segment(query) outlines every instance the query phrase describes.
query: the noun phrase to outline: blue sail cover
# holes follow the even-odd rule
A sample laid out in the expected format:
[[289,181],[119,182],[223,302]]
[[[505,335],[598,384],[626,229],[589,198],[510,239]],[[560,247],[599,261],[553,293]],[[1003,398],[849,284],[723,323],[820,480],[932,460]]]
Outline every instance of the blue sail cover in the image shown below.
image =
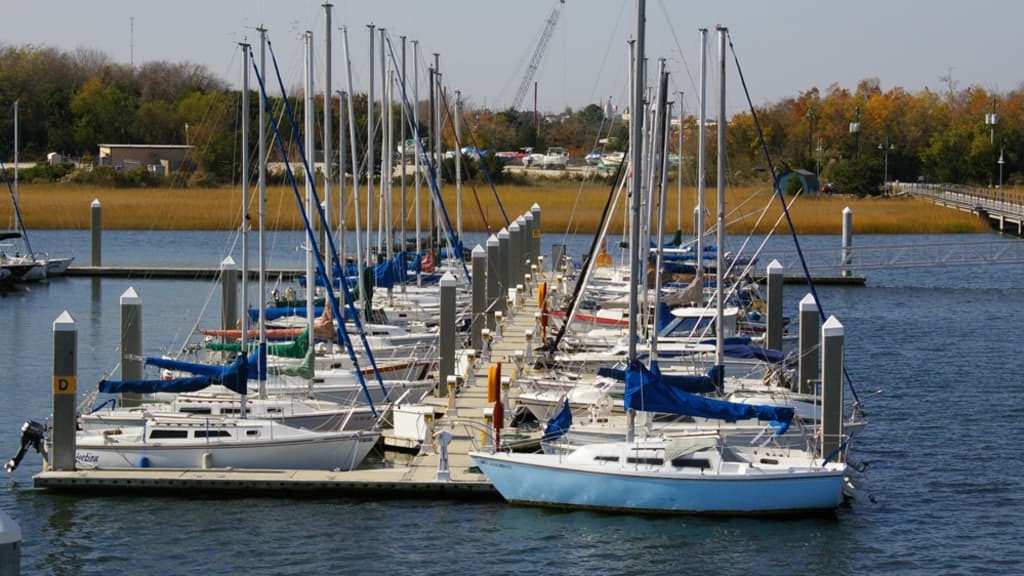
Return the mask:
[[736,403],[697,396],[667,384],[661,376],[656,364],[651,371],[639,363],[635,363],[627,369],[624,403],[625,408],[645,411],[667,413],[696,417],[711,418],[732,421],[754,419],[768,421],[774,421],[788,425],[794,415],[794,409],[790,407],[765,406]]
[[99,392],[112,394],[131,393],[143,394],[163,392],[168,393],[179,393],[199,391],[214,383],[213,378],[206,376],[193,376],[195,377],[179,378],[168,380],[161,379],[151,380],[131,380],[127,381],[99,380]]
[[[307,306],[300,306],[296,307],[271,307],[265,309],[265,315],[267,321],[289,316],[305,316],[307,312]],[[258,321],[259,317],[259,309],[248,309],[249,318],[253,321]],[[318,306],[314,308],[314,315],[317,316],[323,314],[324,306]]]
[[572,423],[572,412],[568,400],[566,399],[560,412],[553,418],[548,421],[544,436],[544,440],[554,440],[562,436],[567,433]]
[[[706,393],[713,392],[716,388],[715,382],[710,375],[695,376],[697,375],[681,375],[677,374],[661,375],[665,384],[693,394]],[[608,367],[602,367],[598,369],[598,375],[620,381],[625,381],[627,377],[627,371],[620,369]]]
[[[145,364],[166,369],[187,372],[211,379],[211,384],[220,384],[240,394],[247,394],[247,382],[250,370],[247,366],[250,362],[245,356],[239,356],[235,362],[227,366],[192,363],[156,357],[145,357]],[[251,362],[257,362],[256,356]]]
[[405,253],[402,252],[392,258],[374,266],[373,270],[375,287],[390,288],[397,284],[408,282],[408,271],[405,262]]

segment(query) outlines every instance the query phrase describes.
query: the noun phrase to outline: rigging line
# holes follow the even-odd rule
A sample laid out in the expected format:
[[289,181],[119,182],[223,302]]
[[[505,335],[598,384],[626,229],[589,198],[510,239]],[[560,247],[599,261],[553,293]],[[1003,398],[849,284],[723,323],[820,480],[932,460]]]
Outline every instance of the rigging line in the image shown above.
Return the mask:
[[[568,236],[573,228],[573,222],[576,221],[577,232],[581,223],[575,220],[575,216],[582,194],[584,185],[586,181],[586,172],[584,177],[580,182],[577,193],[570,216],[566,224],[566,229],[562,239],[564,244],[567,242]],[[595,135],[594,143],[590,149],[596,150],[600,147],[603,154],[604,146],[600,144],[601,134],[607,121],[609,125],[608,132],[610,136],[614,121],[614,117],[609,123],[602,110],[602,119]],[[596,170],[594,178],[596,179]]]
[[[376,415],[375,409],[364,379],[350,338],[345,327],[345,318],[341,315],[341,311],[329,277],[326,273],[322,256],[315,242],[310,242],[310,248],[315,256],[318,272],[329,288],[325,291],[337,325],[335,330],[346,347],[355,372],[372,411]],[[343,276],[342,285],[346,303],[352,312],[353,319],[365,351],[380,387],[386,398],[387,392],[362,326],[346,281]],[[291,169],[277,122],[271,122],[275,137],[285,163],[285,168],[292,187],[307,234],[312,236],[309,218],[304,209],[294,176]],[[254,58],[252,60],[257,80],[265,106],[269,108],[269,103],[264,82]],[[286,94],[271,42],[268,39],[267,44],[282,94]],[[326,229],[324,216],[314,184],[311,188],[322,226]],[[288,101],[284,98],[284,102],[293,131],[298,134],[298,129]],[[298,146],[306,173],[310,174],[308,161],[300,141]],[[332,235],[326,234],[330,249],[337,260],[337,253]]]
[[[488,236],[492,233],[492,231],[481,203],[474,183],[470,180],[470,188]],[[456,161],[462,165],[465,174],[469,175],[469,165],[467,160],[463,157],[462,150],[462,143],[455,130],[452,131],[456,146]],[[445,112],[447,115],[449,110],[446,92],[442,92],[441,97]],[[479,160],[478,164],[483,167],[484,163],[478,146],[476,149]],[[472,136],[472,130],[462,117],[463,122]]]
[[[486,163],[481,161],[480,166],[483,171],[489,185],[497,203],[506,227],[510,225],[511,221],[508,217],[503,204],[494,183],[489,170],[487,168]],[[475,148],[479,151],[480,147],[473,131],[467,120],[463,116],[463,123],[469,131],[470,140]],[[490,228],[488,225],[488,230],[490,233]],[[475,186],[474,193],[475,195]]]
[[[758,139],[772,178],[774,193],[778,198],[783,210],[799,259],[810,292],[815,299],[821,320],[827,319],[821,299],[818,295],[791,218],[789,210],[779,186],[778,176],[764,137],[756,110],[752,102],[740,64],[731,37],[731,33],[727,33],[729,48],[733,55],[737,71],[752,118],[758,135]],[[860,400],[847,369],[844,363],[843,372],[847,383],[856,401]]]
[[[586,279],[596,260],[596,251],[602,237],[606,231],[613,203],[619,189],[624,183],[624,178],[628,171],[623,168],[629,163],[624,160],[618,167],[602,214],[600,222],[591,244],[588,257],[585,261],[572,295],[566,305],[566,315],[554,339],[550,344],[546,343],[544,348],[553,356],[569,325],[575,312],[577,302],[586,283]],[[552,265],[557,266],[558,262]]]
[[590,95],[590,100],[593,100],[598,88],[600,81],[600,75],[604,70],[613,47],[617,46],[619,41],[618,35],[619,27],[625,7],[629,3],[628,0],[623,0],[620,5],[620,9],[615,19],[616,24],[613,30],[600,64]]
[[[438,211],[443,218],[443,223],[448,233],[448,240],[458,256],[458,260],[461,264],[467,282],[471,284],[471,277],[466,263],[461,239],[455,239],[455,231],[443,201],[439,187],[440,168],[433,165],[426,153],[418,125],[413,128],[419,154],[427,158],[426,166],[428,170],[428,176],[427,180],[429,187],[437,202]],[[411,116],[411,107],[405,85],[404,77],[399,73],[401,92],[401,105],[407,109],[407,116]],[[387,44],[388,53],[396,70],[400,69],[389,36],[385,36],[385,40]]]
[[27,231],[24,225],[16,198],[8,176],[7,170],[2,160],[0,160],[0,172],[7,187],[11,198],[14,210],[16,222],[21,231],[22,237],[25,243],[27,252],[27,256],[32,257],[33,253],[28,238]]
[[659,0],[659,5],[662,11],[676,47],[677,51],[679,52],[681,60],[687,76],[690,81],[690,86],[693,94],[699,93],[696,86],[695,80],[686,60],[684,51],[682,49],[676,31],[664,2],[664,0]]

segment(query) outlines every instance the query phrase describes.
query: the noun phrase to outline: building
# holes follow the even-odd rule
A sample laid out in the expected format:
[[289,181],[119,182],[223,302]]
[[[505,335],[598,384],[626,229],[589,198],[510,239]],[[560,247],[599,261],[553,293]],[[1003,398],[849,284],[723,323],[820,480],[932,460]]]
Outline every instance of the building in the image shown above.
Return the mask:
[[127,170],[143,167],[149,170],[167,174],[178,169],[192,148],[188,145],[153,145],[131,144],[99,144],[98,165]]

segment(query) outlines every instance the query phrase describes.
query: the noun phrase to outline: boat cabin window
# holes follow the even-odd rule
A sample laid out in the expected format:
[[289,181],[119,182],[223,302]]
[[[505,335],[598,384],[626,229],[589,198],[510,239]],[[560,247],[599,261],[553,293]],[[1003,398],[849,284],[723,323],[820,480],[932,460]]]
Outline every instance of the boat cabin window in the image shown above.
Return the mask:
[[609,456],[599,455],[594,457],[594,461],[613,462],[619,462],[619,456]]
[[162,429],[155,429],[150,432],[149,439],[182,439],[187,438],[187,430]]
[[193,434],[193,438],[201,438],[224,437],[230,437],[231,435],[229,431],[225,430],[196,430]]
[[672,466],[682,468],[693,468],[706,469],[710,468],[710,461],[707,459],[694,458],[678,457],[671,461]]
[[255,437],[259,435],[259,431],[257,430],[246,430],[246,436],[251,437]]
[[663,464],[663,458],[651,457],[627,457],[627,463],[634,464],[643,464],[659,466]]
[[208,407],[191,407],[185,406],[179,408],[179,411],[183,413],[194,414],[207,415],[211,415],[211,409]]
[[220,410],[220,414],[225,415],[236,414],[240,414],[240,408],[226,407],[222,407]]

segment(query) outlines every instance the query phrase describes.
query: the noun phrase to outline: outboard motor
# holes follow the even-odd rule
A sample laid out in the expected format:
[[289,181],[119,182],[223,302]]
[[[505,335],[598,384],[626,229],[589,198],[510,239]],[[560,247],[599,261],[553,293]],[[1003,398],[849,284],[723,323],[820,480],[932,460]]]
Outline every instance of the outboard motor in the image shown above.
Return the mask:
[[36,452],[45,455],[45,446],[44,442],[46,430],[46,427],[38,422],[29,420],[23,423],[21,430],[21,435],[20,448],[15,457],[5,464],[5,468],[8,472],[12,472],[17,468],[30,446],[34,448]]

